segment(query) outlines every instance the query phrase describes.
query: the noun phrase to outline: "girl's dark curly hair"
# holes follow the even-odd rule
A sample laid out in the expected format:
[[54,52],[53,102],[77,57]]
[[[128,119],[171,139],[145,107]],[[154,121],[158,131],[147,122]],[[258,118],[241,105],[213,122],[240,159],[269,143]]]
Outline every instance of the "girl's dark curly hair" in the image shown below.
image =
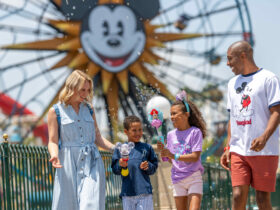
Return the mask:
[[[203,139],[206,135],[206,124],[203,118],[201,113],[195,104],[188,100],[187,102],[189,106],[190,110],[189,121],[190,126],[194,126],[200,129],[202,133],[203,137]],[[185,106],[184,102],[177,100],[171,105],[173,106],[177,105],[181,107],[181,109],[183,112],[187,112],[186,106]]]

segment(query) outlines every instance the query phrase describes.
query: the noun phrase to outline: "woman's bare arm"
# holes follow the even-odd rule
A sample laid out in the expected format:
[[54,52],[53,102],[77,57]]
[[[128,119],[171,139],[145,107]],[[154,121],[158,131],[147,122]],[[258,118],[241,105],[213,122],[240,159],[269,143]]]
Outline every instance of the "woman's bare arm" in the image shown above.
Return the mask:
[[48,148],[51,158],[50,157],[50,162],[52,162],[53,167],[57,168],[61,168],[62,167],[59,160],[58,155],[59,148],[58,145],[58,138],[59,140],[58,133],[58,126],[56,114],[54,108],[52,108],[49,110],[48,117],[48,127],[49,139]]
[[111,151],[114,149],[115,145],[113,144],[108,140],[102,136],[101,135],[100,131],[98,127],[95,115],[95,111],[93,111],[93,115],[92,116],[94,120],[95,129],[96,133],[96,145],[106,150]]

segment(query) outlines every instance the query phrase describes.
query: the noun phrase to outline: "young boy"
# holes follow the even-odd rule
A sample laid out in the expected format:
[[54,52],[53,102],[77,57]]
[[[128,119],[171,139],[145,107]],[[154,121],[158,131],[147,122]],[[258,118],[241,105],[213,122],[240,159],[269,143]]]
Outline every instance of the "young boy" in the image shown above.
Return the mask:
[[155,174],[158,164],[157,157],[153,149],[149,144],[140,142],[140,138],[143,136],[142,124],[139,118],[135,116],[129,116],[125,118],[123,125],[124,125],[124,131],[128,138],[128,142],[134,142],[135,146],[131,151],[129,155],[129,159],[127,162],[122,160],[120,153],[118,149],[115,150],[112,159],[112,169],[114,174],[121,175],[121,171],[122,167],[128,167],[129,173],[127,177],[122,176],[122,188],[120,196],[122,198],[123,206],[123,210],[135,210],[142,209],[153,210],[152,185],[151,186],[149,175]]

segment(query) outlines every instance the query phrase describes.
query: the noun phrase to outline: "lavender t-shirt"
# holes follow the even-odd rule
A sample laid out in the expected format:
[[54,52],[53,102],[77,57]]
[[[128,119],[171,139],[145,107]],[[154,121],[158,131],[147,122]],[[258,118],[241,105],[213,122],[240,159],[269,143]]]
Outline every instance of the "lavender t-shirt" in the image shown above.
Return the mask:
[[[171,153],[175,154],[177,153],[181,155],[186,154],[190,154],[197,151],[202,151],[202,141],[203,139],[201,130],[198,128],[193,126],[189,128],[189,129],[181,131],[176,129],[172,130],[173,131],[168,132],[167,139],[167,147],[170,151]],[[201,163],[201,159],[200,159],[196,162],[185,162],[176,160],[172,160],[172,162],[173,166],[171,170],[171,174],[172,182],[176,183],[185,178],[189,176],[198,170],[203,174],[204,169]]]

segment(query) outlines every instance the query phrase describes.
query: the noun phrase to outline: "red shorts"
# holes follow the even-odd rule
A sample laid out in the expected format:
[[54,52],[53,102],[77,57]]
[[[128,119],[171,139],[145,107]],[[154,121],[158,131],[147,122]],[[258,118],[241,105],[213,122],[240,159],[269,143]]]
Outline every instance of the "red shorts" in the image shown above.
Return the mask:
[[259,191],[270,192],[274,192],[276,183],[276,171],[277,171],[279,156],[243,156],[233,152],[231,154],[231,170],[232,186],[248,185],[252,185],[252,187]]

